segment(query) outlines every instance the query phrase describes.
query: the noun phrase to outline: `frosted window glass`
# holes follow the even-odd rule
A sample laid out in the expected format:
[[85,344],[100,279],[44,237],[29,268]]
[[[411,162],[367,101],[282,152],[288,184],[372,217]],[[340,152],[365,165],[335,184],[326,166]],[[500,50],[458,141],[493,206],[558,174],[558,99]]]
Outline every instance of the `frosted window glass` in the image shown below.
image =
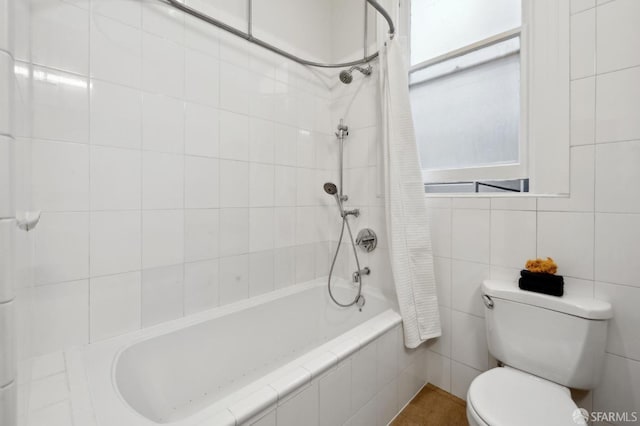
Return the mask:
[[521,0],[411,0],[411,65],[415,64],[503,32],[520,27],[521,23]]
[[520,75],[520,58],[517,53],[506,57],[483,63],[465,70],[412,84],[410,92],[414,121],[422,168],[426,170],[453,169],[501,164],[514,164],[519,162]]

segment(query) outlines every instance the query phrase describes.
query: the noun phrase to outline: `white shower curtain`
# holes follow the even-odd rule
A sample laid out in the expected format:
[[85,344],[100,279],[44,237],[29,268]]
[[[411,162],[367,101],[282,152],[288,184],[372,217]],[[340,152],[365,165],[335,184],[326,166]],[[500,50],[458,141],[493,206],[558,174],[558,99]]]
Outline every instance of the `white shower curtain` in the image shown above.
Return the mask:
[[426,340],[441,335],[441,330],[434,273],[432,249],[424,193],[409,98],[407,70],[398,40],[389,40],[381,50],[380,83],[382,107],[382,127],[386,220],[391,264],[400,311],[403,321],[405,347],[414,348]]

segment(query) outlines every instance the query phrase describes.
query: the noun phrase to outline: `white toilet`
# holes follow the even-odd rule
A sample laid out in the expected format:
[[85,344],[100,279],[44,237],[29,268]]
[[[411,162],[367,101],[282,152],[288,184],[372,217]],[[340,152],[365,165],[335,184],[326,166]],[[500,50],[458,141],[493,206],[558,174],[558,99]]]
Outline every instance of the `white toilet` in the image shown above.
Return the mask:
[[520,290],[515,283],[496,281],[485,281],[482,286],[482,295],[485,305],[485,319],[489,352],[505,366],[494,368],[476,377],[470,385],[467,396],[467,416],[471,426],[569,426],[586,424],[579,409],[570,397],[569,388],[592,389],[597,385],[603,366],[608,320],[613,316],[610,303],[593,299],[567,296],[556,297]]

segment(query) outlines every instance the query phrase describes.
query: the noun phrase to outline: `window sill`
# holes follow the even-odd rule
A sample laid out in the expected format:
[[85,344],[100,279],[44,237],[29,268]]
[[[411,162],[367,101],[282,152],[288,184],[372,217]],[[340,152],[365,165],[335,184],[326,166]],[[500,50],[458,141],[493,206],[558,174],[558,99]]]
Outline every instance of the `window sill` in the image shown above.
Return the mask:
[[528,193],[437,193],[425,194],[425,198],[569,198],[569,194],[539,194],[527,192]]

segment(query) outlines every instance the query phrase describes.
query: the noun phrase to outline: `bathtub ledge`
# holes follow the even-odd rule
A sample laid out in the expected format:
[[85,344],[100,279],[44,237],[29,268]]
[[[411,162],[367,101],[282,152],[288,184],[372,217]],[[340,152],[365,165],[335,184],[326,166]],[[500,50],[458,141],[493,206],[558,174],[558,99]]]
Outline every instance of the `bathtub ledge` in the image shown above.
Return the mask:
[[244,424],[250,419],[263,412],[278,401],[278,393],[272,386],[266,386],[228,407],[228,410],[235,416],[236,424]]

